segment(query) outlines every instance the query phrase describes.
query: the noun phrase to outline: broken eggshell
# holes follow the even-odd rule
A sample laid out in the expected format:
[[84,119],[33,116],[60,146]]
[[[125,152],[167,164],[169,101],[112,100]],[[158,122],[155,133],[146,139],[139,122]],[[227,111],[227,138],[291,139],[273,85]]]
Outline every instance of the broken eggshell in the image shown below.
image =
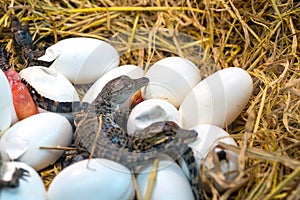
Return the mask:
[[[157,173],[153,190],[151,194],[151,199],[165,199],[163,200],[170,199],[194,199],[193,193],[189,182],[187,178],[180,167],[169,157],[167,155],[161,154],[159,158],[159,162],[158,169],[153,173]],[[137,182],[141,193],[144,198],[149,181],[149,175],[153,170],[153,161],[146,164],[139,169],[137,177]]]
[[106,199],[117,199],[132,200],[134,197],[134,188],[131,176],[131,173],[129,169],[122,165],[113,161],[105,159],[93,159],[89,160],[84,160],[73,164],[63,170],[55,177],[50,185],[48,192],[48,200],[63,200],[67,199],[78,200],[87,199],[91,200]]
[[54,69],[38,66],[32,66],[34,67],[30,67],[23,69],[20,73],[21,77],[27,81],[39,94],[50,99],[57,101],[63,102],[78,101],[80,100],[78,95],[74,87],[69,81],[68,79]]
[[1,188],[0,195],[0,199],[11,200],[24,200],[22,199],[31,200],[46,200],[47,195],[46,192],[43,182],[39,175],[33,168],[26,164],[21,162],[7,162],[6,165],[6,171],[7,171],[4,175],[3,179],[11,180],[11,177],[16,168],[23,169],[28,171],[28,176],[25,176],[21,178],[19,178],[19,184],[20,185],[15,188]]
[[73,132],[70,124],[66,118],[56,113],[47,112],[34,115],[16,123],[4,133],[0,140],[0,149],[5,160],[13,160],[17,159],[22,162],[26,163],[31,166],[37,170],[40,170],[54,163],[65,151],[59,150],[52,150],[40,149],[41,146],[49,147],[58,146],[62,146],[64,147],[69,146],[72,140],[72,136]]
[[212,124],[220,127],[224,127],[232,123],[238,116],[248,102],[252,93],[253,86],[251,77],[246,71],[240,68],[230,67],[214,73],[203,80],[194,87],[184,99],[179,109],[179,111],[183,119],[183,127],[187,129],[200,124]]
[[179,107],[181,103],[184,98],[193,87],[201,80],[200,73],[197,67],[192,62],[187,59],[179,57],[169,57],[158,61],[152,65],[145,75],[150,81],[147,87],[143,91],[142,95],[144,99],[160,99],[168,101],[176,107]]
[[72,83],[77,84],[86,84],[91,83],[95,81],[105,73],[119,65],[119,56],[116,50],[108,43],[101,40],[96,39],[92,38],[70,38],[62,40],[47,49],[44,56],[40,57],[39,60],[48,61],[48,62],[53,61],[50,67],[55,69],[61,73],[69,79]]
[[113,69],[105,74],[96,81],[89,89],[83,98],[82,101],[90,103],[95,100],[95,99],[101,91],[103,88],[109,81],[122,75],[126,75],[130,77],[131,78],[135,79],[143,77],[144,73],[144,70],[141,68],[137,66],[133,65],[124,65]]
[[135,106],[133,110],[131,112],[128,119],[127,124],[127,128],[128,134],[133,134],[137,131],[143,130],[145,128],[151,124],[155,122],[164,121],[173,121],[181,127],[182,127],[182,124],[181,117],[178,111],[173,105],[166,101],[159,99],[150,99],[142,102]]

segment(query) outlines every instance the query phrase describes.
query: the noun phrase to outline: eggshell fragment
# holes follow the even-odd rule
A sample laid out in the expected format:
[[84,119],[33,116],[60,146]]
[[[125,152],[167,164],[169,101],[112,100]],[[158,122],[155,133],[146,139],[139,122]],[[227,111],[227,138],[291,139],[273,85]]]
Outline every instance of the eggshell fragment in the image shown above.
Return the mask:
[[127,124],[127,128],[128,134],[133,134],[137,131],[143,130],[145,128],[151,124],[155,122],[162,121],[173,121],[179,125],[179,126],[183,126],[182,125],[181,117],[177,109],[171,104],[166,101],[159,99],[150,99],[142,102],[136,106],[134,108],[131,112],[128,119]]
[[193,87],[201,80],[200,73],[197,67],[190,61],[184,58],[178,57],[169,57],[161,60],[153,64],[150,68],[144,75],[150,79],[149,83],[142,94],[144,99],[162,99],[167,101],[174,105],[175,107],[179,107],[181,103],[184,98]]
[[0,135],[8,128],[9,128],[12,122],[13,118],[14,109],[12,99],[12,95],[10,86],[6,77],[2,70],[0,70],[0,111],[1,109],[0,116]]
[[8,180],[10,180],[12,174],[15,170],[15,168],[20,168],[24,169],[28,171],[28,176],[24,176],[24,177],[19,179],[19,186],[15,188],[1,188],[0,195],[0,199],[11,200],[46,200],[46,191],[43,183],[42,180],[38,174],[33,168],[26,164],[21,162],[8,162],[7,165],[7,173],[3,176],[5,177],[9,172],[9,176]]
[[0,140],[0,149],[4,158],[12,160],[17,159],[22,162],[26,163],[31,166],[37,170],[40,170],[52,164],[63,154],[63,150],[48,150],[38,149],[42,146],[69,146],[72,140],[72,136],[73,132],[70,124],[66,118],[60,115],[55,113],[48,112],[34,115],[14,124],[12,127],[7,130]]
[[221,127],[225,127],[234,121],[242,111],[251,96],[253,87],[250,75],[244,69],[231,67],[219,71],[207,77],[193,88],[183,101],[179,109],[180,114],[182,115],[184,127],[188,129],[199,124],[212,124]]
[[32,66],[34,67],[30,67],[23,69],[20,73],[21,77],[24,79],[41,95],[51,99],[54,100],[62,102],[74,101],[78,101],[80,100],[78,95],[74,87],[69,81],[68,79],[54,69],[38,66]]
[[133,65],[124,65],[113,69],[105,74],[96,81],[89,89],[82,100],[82,101],[90,103],[95,100],[95,99],[101,91],[103,88],[109,81],[122,75],[126,75],[130,77],[131,78],[135,79],[143,77],[144,73],[144,70],[141,68],[137,66]]
[[137,182],[141,193],[144,198],[146,192],[149,179],[149,173],[154,172],[157,173],[154,186],[151,197],[152,200],[161,199],[168,200],[194,199],[193,193],[190,185],[188,180],[179,166],[173,161],[168,157],[164,155],[161,155],[159,163],[158,170],[153,172],[153,164],[151,163],[147,164],[141,168],[137,177]]
[[134,195],[134,188],[129,169],[118,163],[105,159],[91,159],[90,161],[86,160],[81,161],[74,164],[66,168],[57,175],[53,180],[49,188],[48,195],[48,200],[63,200],[68,199],[77,200],[90,199],[88,200],[111,199],[120,199],[129,200],[133,199]]
[[39,58],[40,60],[49,61],[54,61],[50,67],[56,69],[67,77],[72,83],[77,84],[86,84],[91,83],[95,81],[105,73],[119,65],[119,56],[116,50],[109,44],[101,40],[90,38],[69,38],[60,41],[47,49],[45,55]]

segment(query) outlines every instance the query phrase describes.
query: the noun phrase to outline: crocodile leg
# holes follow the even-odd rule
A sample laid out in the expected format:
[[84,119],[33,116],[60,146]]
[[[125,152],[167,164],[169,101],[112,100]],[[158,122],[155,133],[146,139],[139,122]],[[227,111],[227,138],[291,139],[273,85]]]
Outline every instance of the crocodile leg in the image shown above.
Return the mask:
[[15,171],[12,176],[12,179],[8,181],[2,180],[0,178],[0,189],[3,188],[14,188],[19,186],[19,181],[20,179],[24,179],[24,177],[29,176],[29,172],[26,170],[22,168],[16,168]]

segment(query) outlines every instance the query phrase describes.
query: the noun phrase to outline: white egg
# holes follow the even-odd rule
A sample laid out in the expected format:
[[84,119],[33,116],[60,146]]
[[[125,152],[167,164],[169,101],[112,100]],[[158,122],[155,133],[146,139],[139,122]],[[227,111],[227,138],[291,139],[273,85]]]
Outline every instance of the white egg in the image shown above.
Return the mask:
[[131,112],[128,119],[127,124],[127,128],[128,134],[133,134],[137,131],[143,130],[145,128],[151,124],[155,122],[162,121],[173,121],[179,125],[179,126],[183,126],[182,125],[181,117],[177,109],[171,104],[166,101],[159,99],[151,99],[143,101],[136,106],[134,108]]
[[221,142],[232,145],[237,145],[233,138],[225,131],[219,127],[209,124],[202,124],[191,128],[191,130],[195,130],[198,134],[198,135],[195,141],[189,145],[195,151],[203,158],[204,154],[205,155],[211,150],[220,142]]
[[13,112],[15,112],[14,110],[12,96],[11,89],[7,79],[5,75],[1,69],[0,72],[0,111],[1,109],[0,116],[0,137],[4,131],[9,128],[13,120]]
[[12,174],[15,170],[15,168],[20,168],[24,169],[28,171],[28,176],[24,176],[24,177],[19,179],[19,186],[15,188],[1,188],[0,195],[0,199],[11,200],[46,200],[47,194],[43,183],[42,180],[39,175],[33,168],[26,164],[21,162],[8,162],[7,165],[7,173],[3,176],[7,176],[9,173],[9,176],[8,180],[10,180]]
[[55,177],[50,185],[48,192],[48,199],[51,200],[66,200],[64,199],[81,200],[88,199],[88,200],[111,199],[109,200],[119,199],[130,200],[134,198],[134,188],[133,183],[131,178],[131,174],[129,169],[118,163],[105,159],[93,159],[89,160],[84,160],[71,165],[63,170]]
[[169,57],[161,60],[153,64],[147,72],[145,76],[151,79],[149,83],[142,94],[144,99],[162,99],[167,101],[174,105],[175,107],[179,107],[184,98],[193,87],[201,80],[200,73],[197,67],[190,61],[184,58],[178,57]]
[[137,66],[133,65],[124,65],[113,69],[105,74],[96,81],[89,89],[82,100],[82,101],[90,103],[95,100],[95,99],[101,91],[103,88],[109,81],[122,75],[126,75],[130,77],[131,78],[135,79],[143,77],[144,73],[144,70],[141,68]]
[[40,60],[49,61],[54,61],[50,67],[56,69],[67,77],[72,83],[77,84],[84,84],[91,83],[95,81],[105,73],[119,65],[119,56],[116,50],[109,44],[101,40],[90,38],[69,38],[60,41],[47,49],[45,55],[39,58]]
[[42,146],[69,146],[72,140],[72,136],[73,132],[72,128],[68,120],[64,117],[60,115],[55,113],[48,112],[34,115],[16,123],[12,127],[7,130],[0,140],[0,149],[4,158],[6,155],[6,160],[10,159],[11,160],[17,159],[22,162],[26,163],[31,166],[37,170],[40,170],[52,164],[63,154],[63,150],[52,150],[38,149]]
[[199,124],[212,124],[221,127],[225,127],[234,121],[242,111],[251,96],[253,87],[250,75],[244,69],[231,67],[219,71],[209,76],[196,85],[185,98],[182,103],[179,110],[182,116],[184,128],[188,129]]
[[[151,197],[154,200],[159,199],[168,200],[172,200],[179,199],[177,200],[186,199],[194,199],[193,193],[189,182],[187,178],[179,166],[173,161],[165,155],[161,155],[158,168],[154,186]],[[153,171],[153,165],[154,164],[150,163],[143,166],[139,171],[137,178],[137,182],[141,193],[144,198],[146,192],[149,181],[149,173]]]
[[54,100],[62,102],[74,101],[78,101],[80,100],[78,95],[74,87],[67,78],[65,78],[62,74],[58,72],[54,69],[38,66],[32,66],[34,67],[30,67],[23,69],[20,73],[21,77],[24,79],[41,95],[51,99]]

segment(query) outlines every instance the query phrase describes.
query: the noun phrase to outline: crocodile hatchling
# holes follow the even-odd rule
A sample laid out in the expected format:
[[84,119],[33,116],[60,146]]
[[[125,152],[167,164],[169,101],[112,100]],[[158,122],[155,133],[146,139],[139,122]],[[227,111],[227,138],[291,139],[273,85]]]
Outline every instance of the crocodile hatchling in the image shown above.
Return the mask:
[[[187,145],[197,137],[197,131],[181,129],[176,123],[167,121],[153,123],[142,131],[130,137],[115,121],[115,114],[119,105],[123,103],[131,96],[148,83],[148,79],[144,77],[139,79],[132,79],[127,76],[120,76],[108,82],[97,97],[91,104],[76,102],[55,102],[42,96],[31,86],[23,79],[34,99],[38,104],[42,108],[54,111],[72,111],[72,109],[81,110],[73,105],[82,106],[82,112],[75,114],[75,121],[77,121],[77,127],[74,135],[75,139],[75,146],[83,147],[90,153],[95,146],[93,157],[106,158],[123,164],[128,167],[132,167],[138,165],[155,158],[161,153],[166,153],[176,159],[180,156],[186,161],[190,174],[190,180],[196,199],[201,199],[199,177],[192,150]],[[99,116],[102,118],[101,131],[98,138],[97,133],[100,126]]]
[[32,38],[27,25],[22,25],[19,20],[16,16],[11,16],[11,21],[12,41],[13,47],[21,63],[26,66],[42,66],[49,67],[51,63],[51,62],[42,61],[37,59],[36,59],[44,54],[44,52],[42,51],[37,50],[33,50],[33,43]]
[[2,159],[1,152],[0,155],[0,190],[6,188],[15,188],[19,186],[19,179],[24,179],[25,181],[24,177],[29,176],[29,172],[26,170],[22,168],[16,168],[12,176],[11,180],[4,180],[3,177],[7,170],[6,161],[5,163]]
[[[107,83],[95,100],[90,104],[82,102],[57,102],[41,96],[26,80],[22,80],[28,88],[35,102],[42,108],[50,111],[59,112],[74,112],[74,118],[77,123],[77,127],[74,135],[75,141],[75,146],[85,149],[89,154],[95,146],[93,157],[106,158],[120,163],[130,168],[136,165],[139,165],[149,160],[157,158],[160,153],[165,153],[173,157],[175,160],[181,156],[187,164],[190,175],[190,181],[194,195],[196,199],[203,199],[200,189],[200,180],[193,153],[188,144],[194,140],[197,135],[197,131],[181,129],[175,122],[158,122],[152,124],[134,136],[129,136],[116,122],[118,106],[124,102],[131,96],[147,84],[149,80],[145,77],[138,79],[132,79],[126,76],[120,76]],[[22,27],[17,18],[13,18],[12,22],[13,40],[16,45],[15,49],[21,51],[22,59],[30,63],[35,60],[29,44],[33,43],[28,29]],[[97,136],[100,125],[100,116],[102,121],[100,135]]]

